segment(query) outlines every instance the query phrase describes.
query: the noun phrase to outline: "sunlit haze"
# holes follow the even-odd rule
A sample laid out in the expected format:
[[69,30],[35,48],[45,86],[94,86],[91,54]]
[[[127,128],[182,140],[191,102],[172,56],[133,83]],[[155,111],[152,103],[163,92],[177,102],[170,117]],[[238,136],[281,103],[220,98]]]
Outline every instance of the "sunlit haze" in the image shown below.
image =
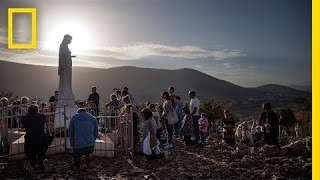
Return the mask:
[[[230,82],[247,87],[273,83],[287,85],[311,86],[311,1],[291,0],[277,1],[279,0],[262,1],[246,0],[242,1],[206,0],[202,1],[184,0],[171,1],[167,0],[159,1],[135,0],[50,0],[45,1],[31,0],[1,0],[0,5],[0,59],[6,61],[38,65],[57,66],[59,46],[65,34],[70,34],[73,38],[70,48],[72,54],[77,55],[73,62],[74,66],[105,68],[124,66],[132,66],[167,69],[191,68]],[[7,50],[7,11],[8,7],[37,7],[37,29],[38,49],[33,51]],[[30,40],[30,20],[29,16],[14,16],[14,37],[17,42],[24,42]]]

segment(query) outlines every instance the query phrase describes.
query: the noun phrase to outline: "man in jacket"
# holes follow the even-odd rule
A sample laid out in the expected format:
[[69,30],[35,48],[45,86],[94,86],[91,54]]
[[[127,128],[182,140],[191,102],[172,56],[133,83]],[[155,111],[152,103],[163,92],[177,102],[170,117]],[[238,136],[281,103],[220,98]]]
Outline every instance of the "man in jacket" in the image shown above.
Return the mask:
[[89,159],[89,154],[91,154],[92,153],[94,149],[95,141],[98,137],[98,126],[96,118],[91,115],[92,114],[87,113],[85,109],[81,108],[80,107],[77,114],[72,117],[69,127],[69,135],[70,143],[74,150],[74,154],[73,155],[75,166],[80,169],[80,160],[82,155],[86,155],[86,162],[88,166],[90,162]]

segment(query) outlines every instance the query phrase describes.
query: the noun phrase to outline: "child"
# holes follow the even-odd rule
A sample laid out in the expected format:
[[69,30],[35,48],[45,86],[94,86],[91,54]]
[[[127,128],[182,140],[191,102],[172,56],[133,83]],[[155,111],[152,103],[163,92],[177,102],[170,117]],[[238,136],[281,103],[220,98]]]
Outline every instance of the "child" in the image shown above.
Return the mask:
[[201,116],[201,117],[198,122],[199,122],[199,129],[201,140],[201,144],[204,144],[208,136],[208,124],[209,126],[208,119],[204,116],[206,115],[202,113]]
[[161,122],[160,121],[160,114],[156,109],[156,105],[152,103],[149,105],[149,109],[151,110],[153,117],[155,120],[157,125],[156,128],[156,132],[157,138],[161,144],[165,143],[166,142],[162,142],[160,138],[161,138],[162,126]]
[[264,141],[263,132],[261,132],[261,128],[260,126],[256,126],[255,129],[255,133],[253,135],[254,147],[258,147],[262,145],[263,145],[264,142],[262,141]]
[[180,134],[180,130],[182,125],[183,115],[181,108],[183,107],[183,103],[181,102],[181,98],[179,96],[175,96],[175,111],[178,117],[179,121],[176,123],[174,129],[175,127],[175,136],[177,136],[177,138]]
[[193,120],[191,115],[190,112],[189,108],[186,106],[185,105],[182,109],[182,112],[185,114],[183,119],[181,131],[181,135],[185,136],[184,137],[184,141],[187,146],[189,146],[194,144],[196,144],[191,141],[191,136],[193,133]]

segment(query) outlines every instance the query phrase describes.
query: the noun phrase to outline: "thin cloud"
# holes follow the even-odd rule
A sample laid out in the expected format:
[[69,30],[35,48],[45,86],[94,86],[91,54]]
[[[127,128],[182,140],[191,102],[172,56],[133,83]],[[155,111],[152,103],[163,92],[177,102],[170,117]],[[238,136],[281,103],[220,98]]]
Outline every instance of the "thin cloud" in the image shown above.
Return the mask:
[[232,68],[230,69],[239,68],[241,67],[240,64],[230,63],[224,63],[223,65],[227,68]]
[[[180,46],[167,45],[152,43],[148,43],[142,42],[124,46],[110,46],[94,47],[90,47],[86,50],[71,50],[78,55],[81,55],[89,57],[99,57],[112,58],[120,60],[137,60],[155,56],[158,57],[164,57],[184,59],[200,59],[209,58],[213,60],[222,60],[246,56],[246,54],[239,50],[231,50],[224,47],[220,45],[215,48],[217,49],[206,49],[196,46],[188,46],[190,45]],[[47,41],[38,41],[38,49],[36,52],[43,55],[52,55],[49,50],[44,48]],[[7,44],[7,36],[3,36],[7,33],[7,29],[4,27],[0,27],[0,44],[5,45]],[[20,36],[16,36],[21,32],[15,32],[15,38],[21,41]],[[2,49],[2,53],[6,50]],[[0,59],[4,57],[0,55]],[[9,53],[12,54],[12,52]]]
[[246,54],[238,50],[221,49],[219,50],[210,50],[195,46],[174,46],[158,44],[146,43],[140,43],[127,46],[117,46],[103,47],[99,47],[93,50],[88,50],[82,54],[88,56],[96,56],[113,58],[121,60],[132,60],[141,59],[153,56],[186,59],[196,59],[211,58],[214,60],[222,60],[226,59],[239,57],[246,56]]

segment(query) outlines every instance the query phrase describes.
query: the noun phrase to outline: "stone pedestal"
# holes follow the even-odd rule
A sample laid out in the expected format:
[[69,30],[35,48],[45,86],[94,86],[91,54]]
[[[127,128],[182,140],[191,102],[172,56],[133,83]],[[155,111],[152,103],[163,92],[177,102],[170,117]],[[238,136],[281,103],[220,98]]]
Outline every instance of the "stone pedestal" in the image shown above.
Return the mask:
[[[54,127],[57,128],[64,128],[65,124],[64,115],[64,107],[57,107],[54,121]],[[76,114],[78,109],[79,108],[75,105],[73,106],[67,106],[65,107],[66,113],[66,118],[67,116],[66,123],[66,128],[69,128],[69,126],[72,116]]]
[[[115,148],[114,143],[108,136],[105,136],[100,139],[97,139],[95,143],[95,148],[93,154],[95,156],[100,157],[113,158],[114,156],[114,152]],[[11,160],[16,159],[20,159],[25,158],[24,147],[25,140],[23,135],[18,139],[11,143],[10,149],[9,152],[10,158]],[[65,151],[64,146],[65,137],[60,137],[62,138],[54,138],[54,139],[50,147],[48,148],[47,155],[49,155],[66,152]],[[67,149],[71,149],[69,138],[67,138]],[[72,156],[71,154],[70,157]]]

